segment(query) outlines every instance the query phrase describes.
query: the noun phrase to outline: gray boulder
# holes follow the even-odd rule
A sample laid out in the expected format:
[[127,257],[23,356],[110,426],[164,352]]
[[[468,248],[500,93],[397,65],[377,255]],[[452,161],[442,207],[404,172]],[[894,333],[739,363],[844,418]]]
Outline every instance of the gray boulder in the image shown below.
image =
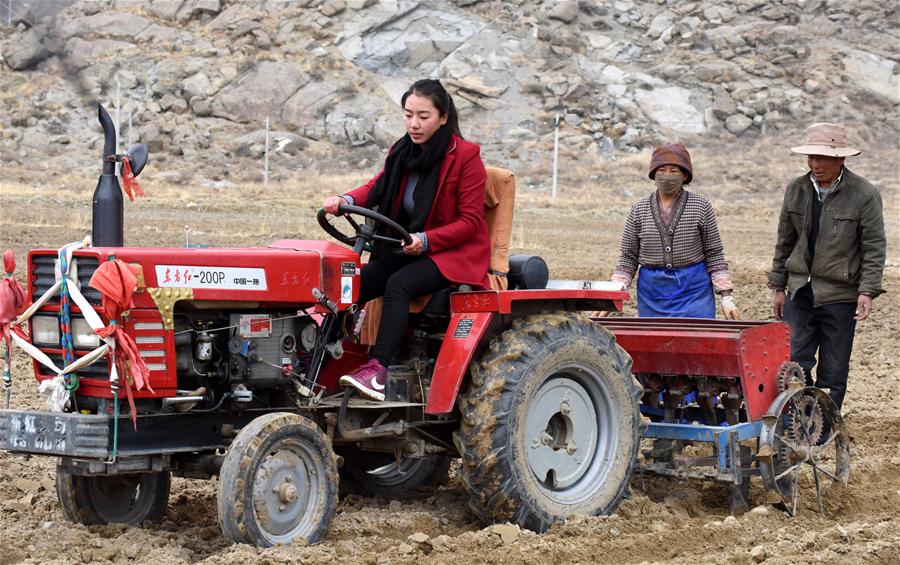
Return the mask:
[[136,142],[146,144],[150,152],[160,152],[163,148],[163,135],[159,128],[155,123],[151,122],[139,128]]
[[646,90],[636,90],[636,97],[638,104],[643,112],[662,127],[680,133],[687,134],[702,133],[706,131],[706,127],[703,112],[691,103],[691,90],[676,86],[671,86]]
[[162,96],[158,102],[162,110],[166,111],[170,110],[179,98],[170,92],[167,92]]
[[353,98],[340,102],[325,115],[325,134],[330,142],[334,144],[350,145],[355,146],[364,145],[374,141],[373,128],[376,121],[382,113],[379,107],[364,104],[361,99]]
[[648,36],[655,39],[660,37],[663,33],[672,27],[676,19],[676,15],[668,10],[664,10],[658,14],[653,18],[647,31]]
[[263,122],[267,116],[280,116],[282,105],[303,86],[309,82],[310,77],[289,62],[260,61],[223,89],[214,99],[211,108],[213,115],[241,122]]
[[134,73],[126,69],[121,68],[115,72],[113,83],[117,81],[122,89],[127,90],[135,88],[139,83],[139,77]]
[[846,73],[856,84],[864,90],[881,97],[894,104],[900,103],[900,77],[896,72],[900,70],[900,66],[893,61],[872,53],[856,49],[848,49],[843,61]]
[[219,14],[221,10],[221,5],[220,0],[187,0],[182,6],[177,15],[178,21],[185,22],[198,17],[210,17]]
[[346,4],[344,0],[327,0],[319,7],[319,11],[324,15],[328,17],[334,16],[342,12],[346,9]]
[[533,140],[538,139],[539,135],[530,129],[522,127],[514,127],[504,132],[505,136],[504,142],[507,143],[513,144],[528,140]]
[[178,38],[180,32],[174,28],[153,23],[136,36],[136,39],[142,42],[153,42],[165,44],[172,43]]
[[712,110],[715,117],[720,120],[723,120],[735,113],[737,108],[735,103],[728,91],[721,85],[717,85],[714,90],[714,100]]
[[440,62],[458,47],[484,29],[486,24],[480,19],[467,17],[457,12],[432,8],[410,2],[400,2],[394,4],[392,12],[379,4],[377,13],[375,7],[354,15],[344,26],[345,39],[338,45],[339,52],[347,59],[380,75],[404,74],[424,63],[434,65]]
[[144,8],[147,12],[157,17],[170,20],[175,20],[179,11],[184,3],[184,0],[148,0],[148,1]]
[[735,16],[734,10],[726,5],[713,5],[706,7],[703,11],[703,15],[706,20],[713,24],[718,25],[731,21]]
[[245,21],[256,21],[261,19],[262,15],[258,9],[253,7],[250,3],[239,2],[222,11],[218,16],[205,26],[212,30],[227,29]]
[[282,106],[280,117],[283,123],[294,127],[305,136],[314,139],[322,139],[325,135],[324,118],[328,110],[336,104],[339,99],[338,92],[339,86],[333,83],[325,81],[313,81],[308,83],[295,92]]
[[136,53],[137,49],[133,43],[108,39],[100,39],[88,41],[75,37],[66,42],[64,50],[64,56],[67,63],[76,69],[81,69],[113,57],[122,57]]
[[735,114],[728,117],[725,121],[725,126],[727,130],[735,135],[740,135],[745,131],[753,124],[753,120],[743,114]]
[[160,96],[181,90],[185,79],[208,65],[207,60],[197,57],[177,57],[179,58],[163,59],[148,73],[147,81],[153,94]]
[[135,14],[120,12],[102,12],[97,14],[80,17],[67,21],[58,29],[63,38],[69,38],[75,36],[84,36],[88,34],[95,34],[106,37],[130,39],[135,37],[147,28],[152,22],[146,18]]
[[4,50],[5,59],[10,68],[14,70],[24,70],[36,65],[46,57],[48,53],[46,49],[41,42],[41,35],[36,29],[32,28],[22,33],[13,35]]
[[388,148],[401,137],[404,132],[403,128],[396,116],[392,114],[382,114],[374,122],[372,134],[377,145],[382,148]]
[[209,78],[204,72],[199,72],[184,80],[182,84],[182,89],[184,93],[189,100],[194,97],[204,98],[214,94],[216,90]]
[[549,3],[548,1],[549,9],[546,15],[551,19],[557,20],[566,23],[571,23],[578,15],[578,2],[575,0],[553,0]]

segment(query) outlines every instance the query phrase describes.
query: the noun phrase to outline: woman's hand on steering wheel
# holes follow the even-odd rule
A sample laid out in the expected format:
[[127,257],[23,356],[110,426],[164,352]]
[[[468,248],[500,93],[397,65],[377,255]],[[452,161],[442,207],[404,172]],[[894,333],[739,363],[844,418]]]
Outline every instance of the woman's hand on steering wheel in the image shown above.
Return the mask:
[[403,245],[402,252],[407,255],[419,255],[425,252],[424,243],[419,236],[414,234],[410,234],[411,239],[411,243]]
[[333,215],[337,215],[339,206],[350,204],[344,197],[340,196],[332,196],[325,199],[322,207],[326,212]]

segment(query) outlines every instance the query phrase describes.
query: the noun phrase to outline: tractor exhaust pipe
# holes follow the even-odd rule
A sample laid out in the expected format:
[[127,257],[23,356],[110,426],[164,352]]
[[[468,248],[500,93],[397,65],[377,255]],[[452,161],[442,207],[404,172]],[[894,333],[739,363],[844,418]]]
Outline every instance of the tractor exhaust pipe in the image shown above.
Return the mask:
[[102,126],[104,135],[103,160],[102,174],[99,178],[97,186],[93,194],[92,219],[92,244],[97,247],[123,247],[124,240],[123,195],[115,172],[116,156],[116,133],[114,125],[108,113],[103,106],[98,104],[98,119]]

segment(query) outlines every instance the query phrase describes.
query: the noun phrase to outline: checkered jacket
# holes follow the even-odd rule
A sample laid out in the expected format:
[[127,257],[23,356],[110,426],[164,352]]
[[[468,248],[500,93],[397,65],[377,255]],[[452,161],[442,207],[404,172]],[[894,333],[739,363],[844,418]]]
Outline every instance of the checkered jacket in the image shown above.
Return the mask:
[[666,227],[662,224],[658,199],[655,191],[633,205],[625,223],[620,248],[620,254],[611,279],[630,285],[639,265],[675,269],[705,261],[715,291],[733,290],[733,284],[724,255],[724,248],[718,230],[715,213],[707,199],[698,194],[683,189],[674,205],[675,209],[670,226]]

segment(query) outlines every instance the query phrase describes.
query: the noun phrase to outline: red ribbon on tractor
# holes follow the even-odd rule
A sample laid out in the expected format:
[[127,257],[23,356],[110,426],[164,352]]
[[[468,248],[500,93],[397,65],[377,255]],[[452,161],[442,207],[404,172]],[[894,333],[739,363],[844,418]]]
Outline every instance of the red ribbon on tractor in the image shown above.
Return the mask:
[[11,334],[14,333],[23,339],[27,339],[25,333],[16,323],[16,319],[26,306],[25,292],[21,285],[13,276],[15,269],[15,259],[13,251],[7,250],[3,255],[4,271],[5,275],[0,284],[0,336],[6,342],[7,352],[11,352]]
[[133,395],[132,386],[139,391],[146,388],[152,392],[149,382],[149,369],[141,356],[136,344],[120,324],[119,319],[123,313],[133,307],[132,296],[136,288],[137,279],[136,275],[137,269],[117,259],[111,259],[100,265],[91,278],[89,285],[102,293],[101,305],[103,312],[111,323],[107,326],[95,332],[103,338],[113,336],[116,342],[115,353],[115,362],[125,387],[134,425],[136,430],[136,412]]
[[145,193],[137,181],[133,173],[129,157],[125,156],[123,159],[122,175],[123,179],[124,190],[130,201],[134,202],[134,196],[145,196]]

